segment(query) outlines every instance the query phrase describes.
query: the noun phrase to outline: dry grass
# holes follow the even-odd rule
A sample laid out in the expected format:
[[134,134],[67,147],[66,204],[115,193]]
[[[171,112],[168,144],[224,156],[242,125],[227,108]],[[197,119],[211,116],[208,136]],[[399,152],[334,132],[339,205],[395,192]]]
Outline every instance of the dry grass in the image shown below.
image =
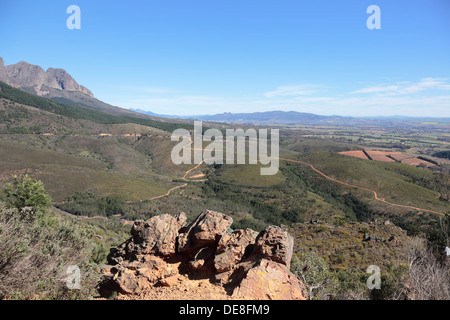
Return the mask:
[[407,286],[410,298],[414,300],[450,300],[450,275],[449,262],[439,263],[436,258],[421,239],[415,239],[410,248],[408,254],[408,260],[409,282]]

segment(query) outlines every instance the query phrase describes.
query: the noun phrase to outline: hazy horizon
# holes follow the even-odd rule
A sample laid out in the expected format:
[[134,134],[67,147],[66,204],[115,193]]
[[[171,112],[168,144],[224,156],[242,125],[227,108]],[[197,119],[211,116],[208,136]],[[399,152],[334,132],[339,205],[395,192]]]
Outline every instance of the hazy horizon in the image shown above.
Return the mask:
[[193,118],[199,116],[211,116],[225,114],[252,114],[276,112],[283,112],[287,113],[292,112],[296,112],[315,115],[320,116],[339,117],[348,118],[360,118],[364,119],[365,118],[369,119],[376,118],[410,118],[415,119],[413,118],[422,119],[449,119],[449,116],[435,116],[437,117],[429,116],[415,116],[393,115],[388,115],[366,116],[355,117],[353,116],[344,116],[337,114],[333,114],[327,115],[315,113],[307,112],[301,112],[293,110],[289,110],[285,111],[281,110],[269,110],[265,111],[245,112],[225,112],[205,114],[175,115],[177,114],[161,114],[151,111],[152,110],[146,111],[141,109],[135,108],[126,108],[129,110],[141,113],[145,113],[154,114],[160,116],[167,116],[179,118],[185,117],[188,118]]
[[[345,1],[298,2],[292,0],[248,2],[231,1],[223,2],[199,1],[190,2],[136,1],[129,3],[79,0],[76,4],[81,10],[81,30],[70,30],[66,27],[67,9],[73,2],[45,0],[37,2],[5,0],[0,15],[1,56],[7,66],[22,61],[48,68],[62,68],[69,72],[78,83],[90,89],[99,100],[128,109],[139,109],[160,114],[184,116],[281,110],[319,114],[359,117],[392,116],[427,117],[450,117],[450,40],[450,25],[445,14],[450,6],[445,0],[419,1]],[[381,30],[369,30],[365,23],[370,15],[365,11],[373,3],[381,8]]]

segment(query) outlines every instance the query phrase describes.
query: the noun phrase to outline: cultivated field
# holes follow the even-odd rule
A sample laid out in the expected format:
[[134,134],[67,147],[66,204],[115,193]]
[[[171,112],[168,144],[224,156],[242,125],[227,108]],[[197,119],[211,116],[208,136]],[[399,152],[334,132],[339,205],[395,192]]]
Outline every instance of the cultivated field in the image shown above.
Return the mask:
[[[414,155],[401,152],[393,151],[384,151],[370,150],[366,150],[367,153],[373,161],[390,162],[397,162],[409,165],[415,166],[419,166],[432,167],[436,165],[432,163],[418,158]],[[369,160],[369,159],[363,151],[350,151],[338,152],[340,154],[357,158]]]

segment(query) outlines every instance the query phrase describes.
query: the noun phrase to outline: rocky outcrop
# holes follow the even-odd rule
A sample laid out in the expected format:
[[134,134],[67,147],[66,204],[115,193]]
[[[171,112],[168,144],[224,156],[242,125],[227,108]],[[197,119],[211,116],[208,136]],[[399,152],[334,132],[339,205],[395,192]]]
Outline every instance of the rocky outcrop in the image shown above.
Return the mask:
[[199,215],[194,222],[190,224],[186,231],[179,236],[178,243],[178,250],[181,252],[195,252],[197,249],[207,247],[212,245],[216,245],[232,224],[232,218],[217,212],[211,211],[208,210]]
[[258,234],[255,230],[247,229],[245,230],[240,230],[234,231],[230,234],[225,234],[220,240],[217,246],[216,253],[214,260],[214,266],[216,271],[220,273],[232,270],[237,263],[242,260],[242,259],[247,252],[247,256],[251,250],[252,251],[256,238]]
[[22,89],[34,90],[37,95],[46,96],[49,89],[55,89],[64,91],[77,92],[93,97],[92,91],[78,84],[65,70],[50,68],[46,71],[39,66],[30,64],[22,61],[16,64],[5,66],[3,61],[0,57],[0,81],[4,82],[14,87]]
[[130,295],[134,297],[154,291],[161,287],[174,287],[183,279],[207,278],[216,286],[224,288],[230,298],[303,300],[306,296],[306,291],[302,282],[288,270],[293,250],[293,239],[284,228],[269,226],[259,234],[251,229],[231,231],[232,218],[218,212],[207,210],[199,215],[192,223],[186,225],[186,217],[183,213],[174,217],[166,214],[154,217],[146,221],[136,221],[131,231],[132,237],[119,246],[112,249],[108,259],[109,265],[104,271],[104,276],[98,286],[99,293],[106,297],[117,291],[120,295]]
[[260,255],[264,257],[280,263],[287,266],[288,269],[290,266],[290,262],[292,258],[294,241],[292,236],[285,230],[279,227],[274,226],[270,226],[263,230],[256,240],[255,247],[255,254]]
[[181,213],[176,217],[166,214],[153,217],[146,221],[139,220],[135,222],[131,230],[132,237],[116,248],[112,248],[108,257],[108,262],[113,265],[121,264],[127,262],[132,262],[144,258],[144,255],[153,255],[166,257],[170,257],[176,253],[176,249],[177,239],[179,235],[179,230],[183,228],[186,221],[185,213]]
[[142,249],[142,253],[147,253],[156,254],[164,256],[175,254],[175,245],[180,227],[176,219],[168,214],[165,214],[160,216],[156,216],[148,220],[147,222],[141,221],[136,222],[133,226],[131,232],[135,244],[139,244]]

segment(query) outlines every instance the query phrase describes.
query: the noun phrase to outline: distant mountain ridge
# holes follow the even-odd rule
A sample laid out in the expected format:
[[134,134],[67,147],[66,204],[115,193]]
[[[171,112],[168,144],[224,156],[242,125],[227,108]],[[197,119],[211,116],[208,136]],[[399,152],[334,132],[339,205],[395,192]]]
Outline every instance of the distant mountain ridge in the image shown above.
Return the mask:
[[84,86],[78,84],[76,80],[68,73],[63,69],[49,68],[46,72],[42,67],[22,61],[16,64],[5,66],[4,61],[0,56],[0,82],[3,82],[13,87],[41,97],[51,99],[61,103],[82,107],[120,116],[131,116],[141,118],[151,118],[140,113],[108,104],[95,98],[92,92]]
[[345,119],[344,117],[334,116],[325,116],[308,113],[292,111],[269,111],[265,112],[243,113],[225,113],[213,115],[208,115],[194,116],[193,118],[205,121],[214,121],[238,123],[264,123],[285,124],[306,123],[329,122],[333,122],[340,119]]
[[130,108],[129,110],[134,112],[151,116],[158,117],[167,118],[171,118],[175,119],[176,118],[182,119],[186,119],[193,118],[190,116],[182,116],[172,115],[158,114],[150,111],[146,111],[141,109],[136,109]]
[[318,123],[327,124],[340,124],[359,121],[362,119],[356,119],[356,118],[336,116],[326,116],[309,113],[290,111],[272,111],[248,113],[225,113],[210,115],[196,115],[186,116],[166,115],[162,115],[151,112],[138,109],[130,109],[130,110],[148,115],[169,118],[175,118],[192,119],[204,121],[245,124],[320,124]]
[[130,109],[130,110],[152,116],[168,118],[175,118],[192,119],[204,121],[243,124],[268,124],[291,125],[372,125],[383,125],[405,123],[432,122],[450,123],[450,118],[446,117],[421,117],[399,116],[358,117],[353,117],[333,115],[329,116],[293,111],[271,111],[248,113],[223,113],[211,115],[193,115],[189,116],[163,115],[139,109]]
[[363,125],[372,124],[376,125],[402,122],[435,121],[450,123],[450,118],[413,117],[399,116],[377,117],[359,117],[327,116],[304,112],[288,111],[272,111],[248,113],[226,113],[210,115],[199,115],[185,116],[158,114],[153,112],[136,109],[126,109],[111,105],[95,98],[92,92],[87,88],[81,85],[64,69],[50,68],[46,71],[41,67],[22,61],[16,64],[5,66],[4,61],[0,56],[0,81],[29,93],[53,100],[63,104],[86,108],[118,116],[126,116],[163,121],[185,121],[181,119],[231,123],[246,124],[315,125]]
[[41,67],[37,65],[33,65],[23,61],[16,64],[5,66],[2,58],[0,56],[0,81],[4,82],[16,88],[25,89],[33,88],[38,96],[45,96],[49,94],[48,89],[55,89],[65,91],[80,92],[93,98],[93,95],[91,91],[85,87],[80,85],[63,69],[50,68],[46,71]]
[[309,113],[305,113],[293,111],[272,111],[249,113],[229,113],[227,112],[219,114],[209,115],[194,115],[184,116],[159,114],[149,111],[138,109],[129,109],[129,110],[147,115],[168,118],[177,118],[192,119],[206,121],[233,123],[275,123],[279,124],[284,123],[294,123],[308,121],[325,121],[336,118],[337,119],[345,119],[345,117],[335,116],[325,116]]

